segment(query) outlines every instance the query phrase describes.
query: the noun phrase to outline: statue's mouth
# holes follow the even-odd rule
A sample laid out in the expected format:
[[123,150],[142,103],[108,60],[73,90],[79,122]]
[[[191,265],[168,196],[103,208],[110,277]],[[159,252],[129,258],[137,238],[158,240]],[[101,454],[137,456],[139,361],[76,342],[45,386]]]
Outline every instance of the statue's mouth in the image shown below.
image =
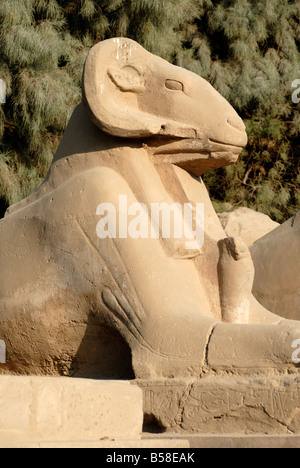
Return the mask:
[[155,147],[152,151],[153,159],[155,164],[170,163],[179,166],[195,175],[199,176],[213,169],[215,169],[235,163],[243,148],[243,147],[217,141],[208,138],[206,139],[182,139],[170,142],[167,144]]
[[167,154],[171,155],[182,154],[205,154],[219,152],[226,152],[230,151],[236,154],[240,154],[243,148],[239,146],[224,143],[207,138],[206,140],[190,139],[184,139],[163,145],[156,148],[153,153],[155,155],[163,155]]

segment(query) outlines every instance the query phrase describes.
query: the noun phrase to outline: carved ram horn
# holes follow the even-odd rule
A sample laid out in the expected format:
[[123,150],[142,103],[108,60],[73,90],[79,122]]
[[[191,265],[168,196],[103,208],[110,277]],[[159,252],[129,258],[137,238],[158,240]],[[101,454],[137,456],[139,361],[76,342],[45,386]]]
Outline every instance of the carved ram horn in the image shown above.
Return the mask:
[[191,132],[190,126],[176,122],[141,109],[139,105],[139,97],[146,89],[145,67],[149,66],[144,54],[149,54],[149,61],[152,55],[136,42],[126,38],[117,38],[104,41],[93,47],[89,53],[85,65],[83,77],[83,101],[93,123],[107,133],[117,137],[138,138],[149,137],[155,135],[169,135],[181,137],[195,136],[195,132]]
[[154,135],[159,133],[163,122],[147,113],[140,111],[135,103],[135,95],[143,90],[144,82],[142,73],[135,64],[139,62],[141,52],[145,53],[144,49],[132,40],[121,38],[119,39],[112,39],[104,41],[92,48],[86,60],[83,79],[83,97],[89,115],[92,121],[105,132],[115,136],[124,137],[145,137]]

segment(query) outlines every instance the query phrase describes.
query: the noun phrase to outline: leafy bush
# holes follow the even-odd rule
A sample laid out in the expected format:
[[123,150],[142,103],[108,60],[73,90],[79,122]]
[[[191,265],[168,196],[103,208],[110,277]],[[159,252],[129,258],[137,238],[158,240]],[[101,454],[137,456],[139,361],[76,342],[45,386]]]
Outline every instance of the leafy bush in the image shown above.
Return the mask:
[[292,82],[300,76],[300,5],[298,0],[262,0],[258,2],[246,0],[19,0],[0,0],[0,78],[5,81],[7,88],[7,103],[0,106],[0,216],[7,207],[30,194],[44,178],[71,113],[81,98],[81,77],[83,64],[89,48],[99,41],[110,37],[125,36],[136,40],[150,51],[203,76],[235,107],[245,121],[250,142],[236,165],[206,174],[204,178],[217,211],[229,210],[236,206],[247,206],[263,212],[278,221],[284,221],[299,209],[300,202],[299,139],[300,123],[299,106],[292,103]]

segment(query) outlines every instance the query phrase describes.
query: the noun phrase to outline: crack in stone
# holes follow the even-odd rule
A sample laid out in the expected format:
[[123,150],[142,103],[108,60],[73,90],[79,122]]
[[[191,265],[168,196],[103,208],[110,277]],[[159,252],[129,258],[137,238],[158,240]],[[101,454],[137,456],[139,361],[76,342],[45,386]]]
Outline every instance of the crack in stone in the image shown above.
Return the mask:
[[185,404],[186,402],[189,398],[193,389],[194,381],[192,381],[188,383],[186,388],[184,392],[179,401],[178,410],[178,411],[174,419],[176,426],[181,427],[179,428],[183,429],[183,417],[185,408]]
[[215,323],[212,328],[209,335],[205,349],[205,353],[204,364],[205,366],[209,367],[208,362],[208,356],[209,346],[215,329],[217,325],[217,323]]

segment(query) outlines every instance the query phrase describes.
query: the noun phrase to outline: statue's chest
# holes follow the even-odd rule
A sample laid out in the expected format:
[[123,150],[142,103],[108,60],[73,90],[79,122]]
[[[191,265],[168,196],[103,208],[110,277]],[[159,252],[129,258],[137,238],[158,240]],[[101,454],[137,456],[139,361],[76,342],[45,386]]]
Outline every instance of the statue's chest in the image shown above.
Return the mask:
[[200,249],[204,254],[210,243],[216,245],[218,241],[226,236],[213,207],[206,188],[202,180],[194,177],[184,170],[171,164],[154,165],[146,154],[140,155],[133,163],[131,159],[124,162],[121,172],[125,179],[130,178],[130,186],[138,202],[147,209],[150,221],[155,226],[159,220],[159,234],[169,254],[181,258],[191,258],[199,255]]

